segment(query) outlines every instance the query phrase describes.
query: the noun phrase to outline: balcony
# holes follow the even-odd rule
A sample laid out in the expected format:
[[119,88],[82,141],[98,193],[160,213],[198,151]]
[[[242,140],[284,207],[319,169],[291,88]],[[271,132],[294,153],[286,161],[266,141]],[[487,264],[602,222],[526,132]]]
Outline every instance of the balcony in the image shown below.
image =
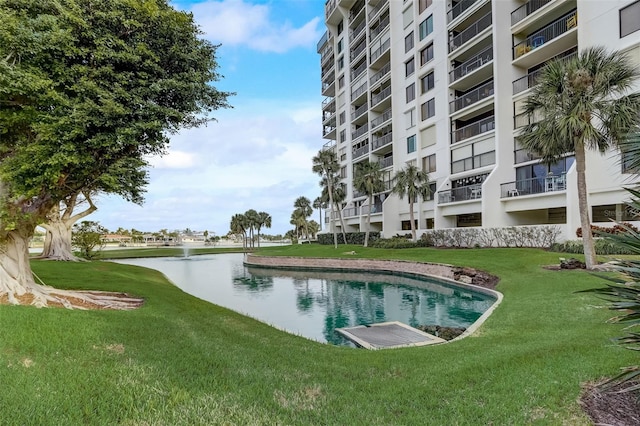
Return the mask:
[[351,70],[351,76],[350,74],[351,82],[355,80],[367,69],[367,65],[366,60],[359,65]]
[[323,111],[323,124],[328,124],[329,121],[333,119],[333,123],[335,126],[335,112],[327,111]]
[[333,46],[327,45],[323,51],[321,53],[321,64],[322,66],[326,65],[331,59],[331,62],[335,61],[334,51]]
[[461,32],[453,37],[450,41],[449,46],[449,53],[450,53],[457,49],[475,37],[487,28],[491,26],[492,20],[491,11],[480,18],[478,20]]
[[370,85],[372,86],[378,82],[384,77],[388,75],[390,75],[391,65],[392,64],[388,63],[385,65],[370,78]]
[[476,103],[493,95],[494,93],[494,84],[493,80],[491,80],[477,88],[465,93],[457,98],[450,102],[450,113],[453,113],[470,106]]
[[353,132],[352,133],[352,140],[354,140],[364,135],[368,132],[368,125],[366,124],[364,125],[359,127]]
[[452,6],[452,8],[447,11],[447,23],[449,23],[455,19],[463,13],[472,6],[478,0],[460,0]]
[[360,98],[361,96],[367,92],[367,86],[366,79],[359,87],[351,92],[351,102],[353,102]]
[[391,86],[388,86],[382,90],[378,93],[376,94],[372,94],[371,101],[371,106],[372,108],[391,96]]
[[464,140],[481,134],[495,129],[495,116],[491,116],[474,123],[469,124],[463,127],[452,132],[451,140],[453,144]]
[[454,82],[478,69],[489,62],[493,60],[493,46],[489,45],[479,53],[455,67],[449,74],[450,82]]
[[364,11],[365,7],[365,0],[360,0],[354,4],[350,10],[349,15],[349,21],[351,22],[357,18],[360,13]]
[[336,112],[336,108],[335,99],[334,97],[326,97],[322,102],[322,110],[325,111],[332,112]]
[[363,20],[359,25],[350,32],[350,37],[351,43],[355,42],[358,38],[363,32],[363,31],[366,27],[366,20]]
[[373,27],[371,27],[370,34],[370,40],[374,40],[382,31],[389,27],[390,19],[389,15],[385,14],[384,16],[380,18],[376,24],[375,23]]
[[514,116],[514,129],[518,129],[523,127],[540,121],[544,118],[540,112],[534,112],[534,114],[530,116],[529,114],[523,113],[518,114]]
[[379,160],[380,168],[382,169],[393,166],[393,156],[388,156],[390,157],[385,157]]
[[324,144],[322,149],[323,151],[328,150],[335,150],[336,146],[336,141],[334,140],[327,142]]
[[[531,88],[537,84],[537,79],[540,75],[544,67],[541,67],[516,80],[512,82],[513,88],[513,95],[515,95]],[[577,55],[574,49],[569,54],[565,54],[566,52],[551,59],[550,61],[558,59],[565,60],[569,60]]]
[[361,43],[353,49],[350,52],[350,61],[353,61],[363,53],[366,47],[366,39],[363,39]]
[[577,13],[575,9],[567,14],[539,30],[529,35],[522,41],[514,45],[512,54],[514,60],[519,58],[559,37],[571,30],[577,28]]
[[372,214],[379,214],[383,212],[383,206],[381,202],[377,202],[379,203],[375,203],[372,205],[363,205],[361,208],[361,214],[363,215],[367,215],[370,211],[371,213]]
[[525,149],[518,149],[514,150],[514,164],[519,164],[521,163],[530,161],[537,160],[541,158],[541,156]]
[[358,118],[364,114],[368,111],[368,106],[366,103],[358,107],[353,111],[351,115],[351,119],[352,121]]
[[376,50],[371,52],[370,63],[372,64],[380,57],[386,52],[389,50],[390,46],[390,38],[389,38],[377,49]]
[[530,0],[523,5],[519,7],[511,13],[511,24],[512,26],[519,22],[528,16],[552,1],[553,0]]
[[545,193],[562,191],[566,190],[566,174],[562,174],[557,176],[551,175],[544,177],[537,177],[511,182],[501,184],[501,198],[514,197],[525,195],[540,194]]
[[373,130],[380,125],[388,121],[392,118],[392,110],[393,109],[389,108],[388,109],[384,111],[381,115],[372,120],[371,121],[371,129]]
[[379,136],[374,136],[372,139],[372,150],[376,150],[384,146],[391,144],[393,140],[392,131],[389,131],[389,132]]
[[464,186],[438,192],[438,204],[444,204],[454,202],[473,200],[482,200],[482,186],[477,184],[472,185]]
[[355,160],[368,154],[369,152],[369,145],[368,143],[358,148],[354,148],[352,154],[352,159]]
[[360,208],[358,207],[349,207],[342,210],[342,216],[345,218],[354,217],[359,216],[359,212]]

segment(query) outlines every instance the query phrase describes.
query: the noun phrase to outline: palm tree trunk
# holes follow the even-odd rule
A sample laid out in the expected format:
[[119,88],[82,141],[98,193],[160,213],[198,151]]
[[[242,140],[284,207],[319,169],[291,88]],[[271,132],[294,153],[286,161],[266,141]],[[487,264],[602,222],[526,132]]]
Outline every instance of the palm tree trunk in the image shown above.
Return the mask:
[[[335,225],[333,215],[333,211],[329,214],[331,214],[330,220],[330,224],[331,232],[333,233],[334,241],[334,248],[336,248],[336,250],[338,246],[337,239],[337,234],[335,229]],[[330,185],[328,189],[330,204],[330,206],[334,206],[331,186]],[[325,213],[326,215],[326,210]]]
[[410,222],[412,234],[412,241],[415,242],[417,241],[415,225],[414,214],[414,202],[412,201],[411,200],[409,204],[410,208],[409,214],[410,216]]
[[592,231],[588,206],[585,172],[585,151],[583,143],[579,142],[575,144],[575,154],[577,177],[578,200],[584,252],[585,258],[585,265],[587,269],[592,269],[597,263],[596,255]]
[[341,231],[343,238],[344,244],[347,244],[346,234],[345,230],[345,226],[342,214],[342,212],[339,208],[338,210],[339,218],[341,225]]
[[370,219],[371,211],[372,207],[373,197],[374,196],[370,195],[369,200],[369,206],[367,218],[367,226],[364,243],[364,247],[368,247],[368,242],[370,230]]

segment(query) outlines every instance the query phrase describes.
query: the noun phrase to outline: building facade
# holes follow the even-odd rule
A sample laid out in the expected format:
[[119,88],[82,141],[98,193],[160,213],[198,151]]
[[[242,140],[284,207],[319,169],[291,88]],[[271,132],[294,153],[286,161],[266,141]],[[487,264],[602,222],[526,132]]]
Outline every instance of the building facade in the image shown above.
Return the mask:
[[[432,192],[430,199],[415,204],[414,209],[419,234],[428,229],[478,226],[489,227],[556,224],[562,228],[564,239],[575,238],[575,230],[580,226],[574,158],[570,152],[557,164],[545,165],[534,154],[519,147],[518,130],[527,123],[527,117],[520,111],[544,64],[555,58],[571,57],[586,47],[598,45],[624,52],[640,67],[640,0],[328,0],[325,5],[326,32],[318,44],[321,66],[324,149],[336,150],[347,195],[342,211],[346,232],[365,230],[367,214],[371,211],[371,228],[388,237],[410,230],[409,203],[390,193],[392,175],[410,163],[429,173]],[[625,168],[618,151],[604,153],[587,152],[587,185],[592,222],[609,224],[611,219],[626,221],[638,220],[623,203],[630,197],[623,187],[638,181]],[[356,164],[366,160],[379,162],[385,171],[386,191],[376,195],[373,205],[369,206],[367,197],[352,186]],[[328,211],[325,222],[340,227],[336,212]]]

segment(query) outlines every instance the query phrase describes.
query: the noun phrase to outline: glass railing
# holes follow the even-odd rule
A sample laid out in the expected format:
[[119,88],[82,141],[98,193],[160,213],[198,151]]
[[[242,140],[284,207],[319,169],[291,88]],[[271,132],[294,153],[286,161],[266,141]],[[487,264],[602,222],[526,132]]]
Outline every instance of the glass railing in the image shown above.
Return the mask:
[[462,14],[466,10],[470,8],[477,0],[460,0],[450,9],[447,12],[447,22],[450,22]]
[[372,40],[376,38],[380,33],[388,27],[390,22],[390,18],[389,15],[385,15],[379,22],[377,26],[376,27],[371,29],[370,34],[370,40]]
[[389,4],[389,0],[382,0],[381,2],[372,9],[369,15],[369,19],[375,19],[376,17],[385,6]]
[[542,7],[553,0],[529,0],[528,2],[519,7],[511,13],[511,25],[518,23],[526,17]]
[[541,156],[525,149],[517,149],[515,150],[514,151],[514,163],[517,164],[534,160],[540,159],[542,157]]
[[355,139],[367,133],[368,129],[368,125],[366,124],[358,128],[353,132],[352,133],[352,139]]
[[577,12],[574,10],[555,21],[538,31],[537,31],[530,35],[523,41],[513,46],[513,58],[516,59],[524,55],[533,49],[537,48],[558,37],[570,30],[577,27]]
[[[541,74],[544,67],[542,67],[512,82],[513,88],[513,95],[529,89],[537,84],[537,79]],[[564,60],[568,60],[576,56],[576,52],[575,51],[567,55],[564,53],[553,58],[549,62],[553,60],[559,59]]]
[[390,73],[391,67],[390,62],[389,62],[372,76],[370,80],[370,83],[372,86],[386,75]]
[[383,211],[383,207],[382,203],[374,203],[373,205],[369,206],[368,204],[361,207],[361,214],[364,215],[368,215],[370,210],[371,214],[382,213]]
[[489,62],[493,60],[493,46],[489,46],[476,55],[457,66],[449,72],[450,82],[453,82],[463,77],[481,67]]
[[362,33],[366,26],[366,20],[363,20],[360,24],[350,32],[350,39],[352,42],[356,41],[357,37]]
[[380,166],[381,169],[393,166],[393,156],[389,156],[389,157],[382,158],[379,162]]
[[467,125],[463,127],[452,132],[452,143],[456,143],[480,134],[493,130],[495,127],[495,116],[491,116],[477,122]]
[[477,88],[466,93],[460,96],[454,100],[450,102],[450,112],[452,113],[460,110],[476,103],[480,101],[493,95],[494,93],[494,84],[493,79]]
[[368,111],[368,106],[365,102],[365,104],[360,106],[353,111],[351,115],[351,120],[354,120],[362,115]]
[[323,46],[327,43],[329,38],[329,34],[328,31],[325,31],[325,32],[320,39],[317,44],[317,51],[319,54],[322,50]]
[[456,161],[452,161],[451,166],[451,173],[453,174],[487,166],[495,164],[495,151],[490,151],[485,153],[479,154],[474,156],[461,159]]
[[438,204],[443,204],[447,203],[471,200],[478,200],[482,198],[482,186],[478,184],[473,184],[475,185],[464,186],[438,192]]
[[367,88],[366,79],[363,84],[354,91],[351,94],[351,101],[355,100],[356,99],[361,95],[366,92]]
[[342,210],[342,216],[345,218],[357,216],[359,215],[359,210],[361,210],[357,207],[349,207]]
[[357,79],[364,71],[366,71],[367,66],[366,61],[364,62],[356,68],[351,71],[351,79],[352,81]]
[[392,118],[392,110],[393,109],[389,108],[382,113],[382,114],[371,121],[371,126],[372,130],[376,127],[389,120]]
[[337,0],[327,0],[325,4],[325,17],[328,18],[336,8],[337,6]]
[[387,98],[391,95],[391,86],[388,86],[379,93],[372,96],[371,101],[371,107],[375,106],[383,100]]
[[366,46],[366,40],[363,40],[361,44],[360,44],[350,52],[350,60],[352,61],[357,57],[365,50]]
[[350,11],[349,15],[349,19],[350,21],[356,18],[363,10],[365,5],[365,1],[364,0],[360,0],[353,5]]
[[368,154],[369,150],[369,145],[367,144],[359,148],[353,150],[353,158],[354,160]]
[[491,25],[492,19],[491,12],[487,13],[487,14],[480,18],[470,26],[451,39],[449,45],[449,53],[450,53],[470,40]]
[[331,112],[335,112],[335,97],[326,97],[322,102],[322,110],[330,111]]
[[372,145],[374,150],[392,143],[393,139],[392,134],[392,132],[390,132],[383,135],[384,136],[374,137],[372,140]]
[[513,197],[525,195],[538,194],[542,193],[562,191],[566,190],[566,174],[562,174],[557,176],[551,175],[544,177],[538,177],[520,180],[501,184],[501,198]]
[[390,39],[387,39],[379,48],[374,51],[371,52],[370,64],[371,63],[372,63],[385,52],[390,48]]

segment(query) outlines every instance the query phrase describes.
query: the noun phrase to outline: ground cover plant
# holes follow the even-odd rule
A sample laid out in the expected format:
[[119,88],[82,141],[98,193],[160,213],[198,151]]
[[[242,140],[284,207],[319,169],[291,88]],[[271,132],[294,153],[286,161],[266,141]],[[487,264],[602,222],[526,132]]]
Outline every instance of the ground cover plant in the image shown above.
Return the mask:
[[550,271],[541,266],[557,263],[562,254],[533,249],[487,249],[447,250],[427,248],[392,250],[346,246],[297,245],[262,249],[261,253],[286,256],[363,257],[438,262],[483,269],[502,278],[497,288],[505,296],[503,303],[472,337],[441,346],[373,351],[323,345],[272,328],[267,325],[187,295],[166,281],[160,273],[137,267],[97,261],[72,263],[33,261],[33,269],[46,283],[62,288],[104,290],[129,293],[145,298],[143,307],[132,311],[87,311],[0,305],[0,418],[4,424],[390,424],[590,424],[577,402],[582,384],[615,374],[619,366],[633,363],[634,353],[610,343],[609,339],[620,334],[620,326],[604,323],[610,314],[593,294],[575,292],[601,285],[601,279],[584,271]]

